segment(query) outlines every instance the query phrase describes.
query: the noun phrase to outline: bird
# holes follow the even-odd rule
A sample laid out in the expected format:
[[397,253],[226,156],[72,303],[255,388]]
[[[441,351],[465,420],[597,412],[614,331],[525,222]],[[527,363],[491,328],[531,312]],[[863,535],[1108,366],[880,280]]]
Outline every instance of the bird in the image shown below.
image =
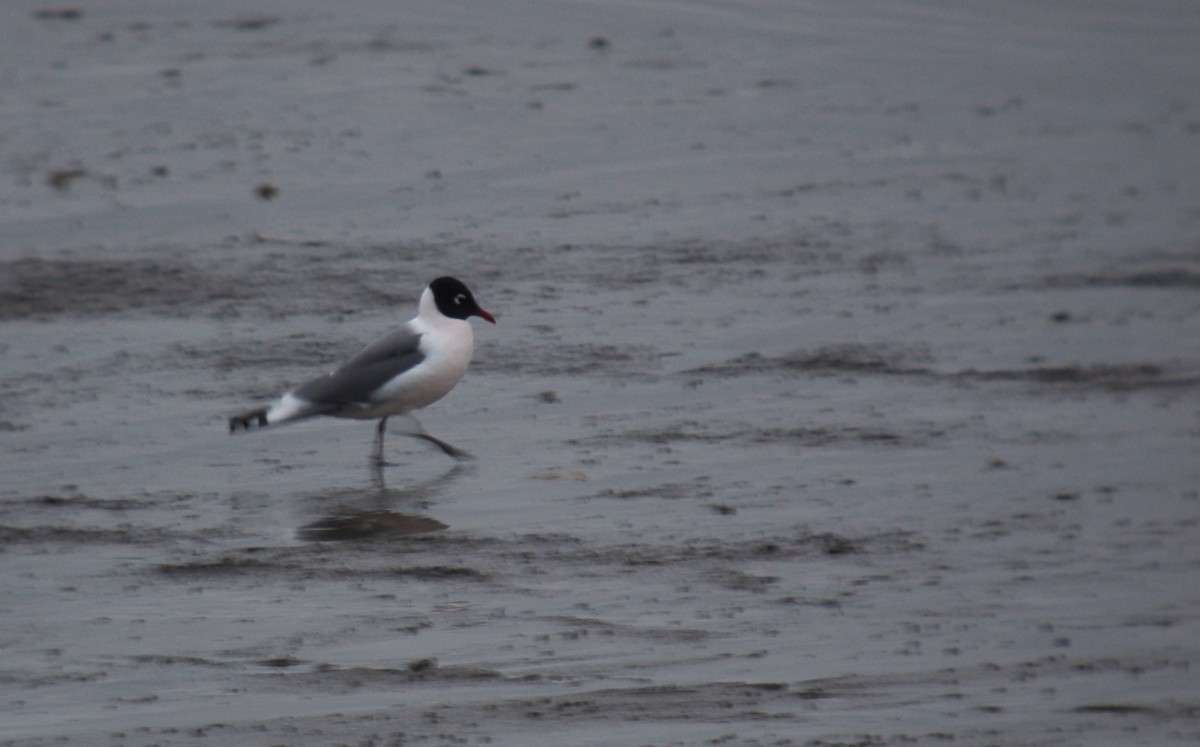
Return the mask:
[[426,440],[456,459],[470,459],[470,454],[426,433],[410,414],[447,396],[463,377],[473,355],[474,335],[469,319],[475,315],[495,325],[496,317],[479,306],[469,288],[456,277],[442,276],[429,283],[419,299],[417,316],[368,346],[329,373],[313,379],[283,394],[274,403],[242,412],[229,418],[230,434],[322,416],[378,421],[372,456],[377,466],[383,466],[383,441],[388,417],[408,415],[418,428],[404,434]]

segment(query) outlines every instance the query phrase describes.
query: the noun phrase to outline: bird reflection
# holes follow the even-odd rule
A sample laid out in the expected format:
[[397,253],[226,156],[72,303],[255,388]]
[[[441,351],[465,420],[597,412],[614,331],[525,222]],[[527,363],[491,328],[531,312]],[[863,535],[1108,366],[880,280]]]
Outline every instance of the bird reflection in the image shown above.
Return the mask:
[[388,488],[381,464],[372,461],[370,489],[353,488],[322,492],[318,497],[323,504],[334,500],[339,506],[338,510],[297,530],[298,538],[309,541],[345,541],[421,534],[447,529],[447,525],[429,516],[392,510],[392,506],[401,505],[424,509],[454,481],[471,469],[467,465],[459,464],[435,477],[400,488]]

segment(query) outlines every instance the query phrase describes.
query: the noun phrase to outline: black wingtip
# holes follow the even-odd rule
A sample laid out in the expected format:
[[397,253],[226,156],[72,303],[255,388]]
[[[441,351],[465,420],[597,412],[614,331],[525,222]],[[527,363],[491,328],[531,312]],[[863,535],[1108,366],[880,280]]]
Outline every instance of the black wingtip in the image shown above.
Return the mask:
[[233,416],[229,420],[229,431],[231,434],[236,432],[239,428],[243,430],[249,430],[255,427],[265,427],[268,425],[267,414],[267,408],[260,408]]

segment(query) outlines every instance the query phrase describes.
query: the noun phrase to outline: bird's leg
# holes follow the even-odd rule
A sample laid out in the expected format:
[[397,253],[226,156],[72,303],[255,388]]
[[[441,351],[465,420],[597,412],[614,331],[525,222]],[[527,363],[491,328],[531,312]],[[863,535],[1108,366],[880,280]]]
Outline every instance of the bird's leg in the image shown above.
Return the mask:
[[383,463],[372,458],[370,467],[372,484],[376,491],[377,499],[381,501],[385,499],[387,494],[387,487],[383,470]]
[[474,459],[473,455],[425,432],[419,421],[411,414],[411,413],[404,416],[414,425],[414,430],[408,431],[404,434],[412,437],[422,439],[435,445],[449,456],[458,460],[469,460]]
[[425,440],[439,447],[445,454],[459,460],[469,460],[474,459],[473,455],[425,432],[414,432],[407,435]]
[[374,445],[373,456],[375,464],[380,467],[384,465],[383,450],[384,433],[386,428],[387,416],[381,418],[377,427]]

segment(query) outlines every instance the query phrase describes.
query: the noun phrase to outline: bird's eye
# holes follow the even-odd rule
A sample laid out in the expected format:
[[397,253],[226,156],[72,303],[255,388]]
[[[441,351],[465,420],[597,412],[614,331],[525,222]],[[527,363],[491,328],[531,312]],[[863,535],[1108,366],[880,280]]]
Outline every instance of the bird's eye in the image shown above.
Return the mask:
[[465,295],[460,293],[454,297],[454,304],[461,306],[465,301]]

